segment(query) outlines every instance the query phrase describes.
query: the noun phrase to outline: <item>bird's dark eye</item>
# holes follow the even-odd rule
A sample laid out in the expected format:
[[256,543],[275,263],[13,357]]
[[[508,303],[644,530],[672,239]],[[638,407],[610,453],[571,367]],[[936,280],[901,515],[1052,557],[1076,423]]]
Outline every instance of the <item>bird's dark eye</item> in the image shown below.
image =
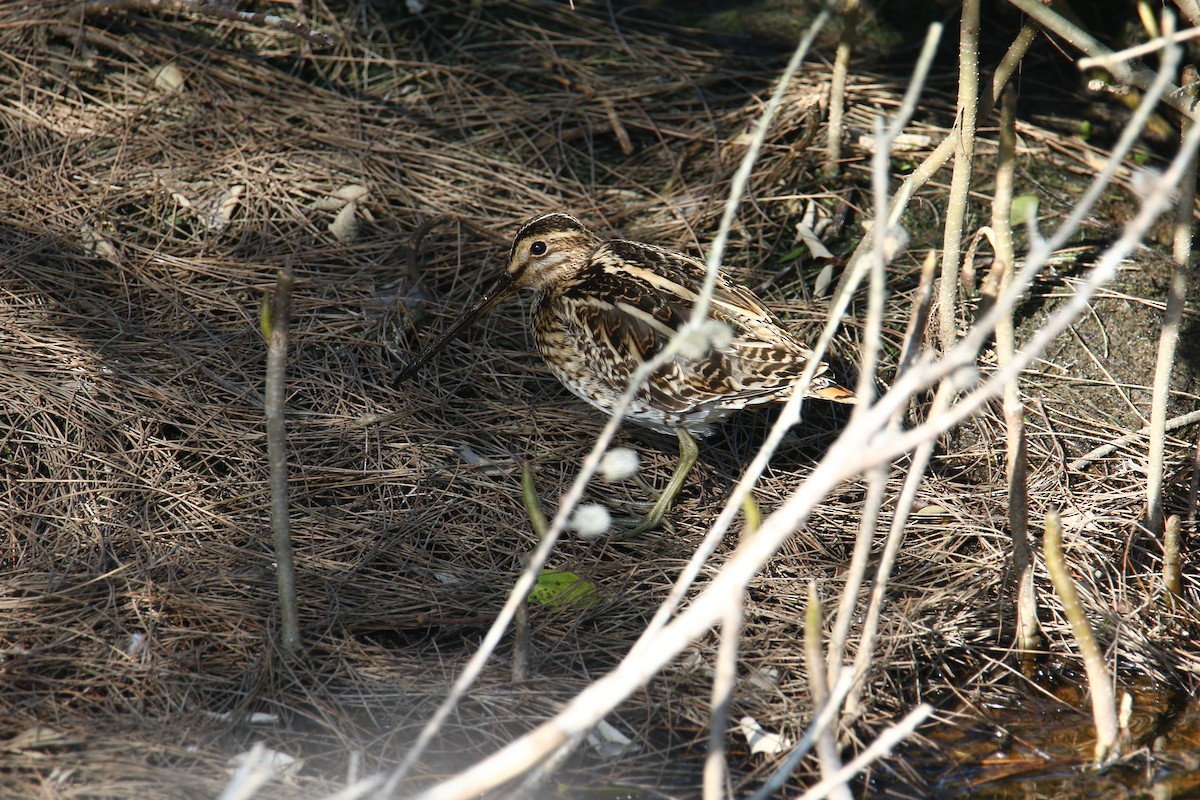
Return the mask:
[[536,257],[544,255],[547,251],[547,244],[543,241],[536,241],[530,245],[530,249],[529,251],[531,255]]

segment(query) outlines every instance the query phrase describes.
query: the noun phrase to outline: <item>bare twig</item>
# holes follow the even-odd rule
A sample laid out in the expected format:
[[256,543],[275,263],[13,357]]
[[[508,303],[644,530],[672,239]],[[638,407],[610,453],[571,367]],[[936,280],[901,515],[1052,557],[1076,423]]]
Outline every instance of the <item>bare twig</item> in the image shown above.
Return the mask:
[[722,618],[716,668],[711,691],[711,705],[709,737],[709,747],[704,766],[703,791],[703,800],[721,800],[726,796],[725,791],[728,778],[728,766],[726,762],[725,738],[729,729],[729,708],[736,682],[739,646],[743,625],[744,605],[731,603]]
[[278,271],[275,293],[263,300],[261,322],[262,331],[268,343],[266,382],[264,397],[267,431],[272,525],[281,613],[281,645],[287,653],[296,653],[300,647],[295,565],[290,534],[290,511],[288,497],[287,440],[285,416],[286,402],[286,366],[292,290],[295,281],[289,266]]
[[[808,587],[808,600],[805,613],[804,644],[805,664],[813,710],[822,708],[829,700],[829,681],[825,671],[832,668],[832,659],[827,665],[822,650],[822,611],[815,582],[810,581]],[[836,774],[842,767],[837,741],[836,722],[832,721],[817,738],[816,745],[821,774],[826,777]],[[847,800],[853,796],[847,787],[841,786],[834,790],[833,796]],[[834,680],[846,670],[839,662]]]
[[[1167,403],[1187,288],[1187,268],[1190,264],[1194,229],[1195,189],[1197,165],[1193,158],[1181,184],[1175,210],[1175,228],[1173,240],[1173,255],[1176,262],[1171,274],[1158,347],[1151,403],[1148,463],[1146,527],[1153,536],[1162,532],[1163,519],[1162,500],[1167,412]],[[1197,96],[1197,70],[1189,65],[1184,71],[1184,84],[1189,99],[1194,103]],[[1197,123],[1186,115],[1182,120],[1182,133],[1185,137],[1189,129]]]
[[[1131,431],[1112,441],[1096,448],[1068,464],[1068,469],[1076,471],[1082,470],[1089,464],[1111,454],[1120,448],[1125,447],[1142,438],[1150,436],[1151,426],[1147,425],[1135,431]],[[1165,421],[1164,426],[1164,431],[1172,431],[1200,421],[1200,410],[1196,410]]]
[[[1156,52],[1171,44],[1181,44],[1196,38],[1200,37],[1200,27],[1194,27],[1168,35],[1160,35],[1152,31],[1153,39],[1147,42],[1105,55],[1081,58],[1078,62],[1078,68],[1084,70],[1100,67],[1111,70],[1114,64],[1121,61],[1126,61]],[[1186,79],[1183,88],[1186,93]]]
[[914,302],[904,336],[904,344],[899,358],[897,372],[901,373],[912,367],[923,343],[930,319],[930,311],[933,293],[933,286],[937,257],[935,251],[929,250],[922,264],[920,281],[914,298]]
[[[1006,433],[1006,468],[1008,488],[1008,518],[1012,547],[1013,572],[1016,590],[1017,648],[1024,658],[1038,647],[1039,634],[1032,554],[1028,539],[1027,449],[1019,375],[1005,387],[1003,405]],[[1008,86],[1002,98],[998,164],[991,223],[997,266],[1001,270],[1000,291],[1011,285],[1015,271],[1011,216],[1015,162],[1015,92]],[[997,360],[1002,369],[1012,363],[1016,345],[1012,316],[1007,314],[999,319],[996,326]]]
[[1181,521],[1177,515],[1173,515],[1167,519],[1164,528],[1163,569],[1164,591],[1172,597],[1179,598],[1182,592]]
[[1095,761],[1098,765],[1120,754],[1116,751],[1119,729],[1113,685],[1105,661],[1064,559],[1062,548],[1062,527],[1057,511],[1047,515],[1043,544],[1046,566],[1056,591],[1059,596],[1085,666],[1096,728]]
[[980,0],[964,0],[961,10],[957,118],[951,137],[954,143],[954,166],[943,231],[943,246],[938,308],[938,336],[943,349],[948,349],[957,338],[957,315],[961,242],[971,184],[974,157],[979,78],[978,45],[980,18]]
[[1195,0],[1175,0],[1175,4],[1186,17],[1193,26],[1200,26],[1200,3]]
[[829,113],[827,132],[826,159],[824,173],[828,176],[836,175],[840,169],[839,162],[841,151],[845,105],[846,82],[856,29],[859,10],[859,0],[843,0],[839,41],[834,60],[830,88]]

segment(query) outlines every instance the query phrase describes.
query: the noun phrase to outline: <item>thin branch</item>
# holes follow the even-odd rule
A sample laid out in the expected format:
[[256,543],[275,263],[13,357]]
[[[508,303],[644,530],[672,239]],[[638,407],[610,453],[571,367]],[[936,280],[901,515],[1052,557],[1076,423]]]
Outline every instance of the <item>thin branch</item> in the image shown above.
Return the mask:
[[950,137],[954,144],[954,165],[944,227],[938,309],[938,336],[943,349],[948,349],[957,338],[957,312],[962,238],[970,190],[974,158],[979,78],[978,52],[981,2],[977,0],[964,0],[961,8],[957,118]]
[[1106,55],[1095,57],[1086,57],[1078,60],[1078,69],[1085,70],[1100,67],[1111,71],[1117,63],[1157,52],[1167,46],[1180,44],[1191,40],[1200,37],[1200,27],[1193,27],[1168,35],[1157,36],[1146,42]]
[[[1068,464],[1068,469],[1074,471],[1081,471],[1089,464],[1111,454],[1120,448],[1128,446],[1137,440],[1150,435],[1152,430],[1149,424],[1135,431],[1131,431],[1108,443],[1100,446]],[[1200,421],[1200,409],[1164,421],[1164,431],[1172,431]]]
[[822,780],[800,795],[798,800],[816,800],[828,796],[836,786],[843,786],[868,765],[890,753],[891,749],[911,735],[921,723],[933,713],[933,707],[927,704],[920,704],[899,721],[885,730],[838,773]]
[[[1187,289],[1187,267],[1191,261],[1197,164],[1194,158],[1190,163],[1180,188],[1175,210],[1175,228],[1173,240],[1173,255],[1176,262],[1171,274],[1158,347],[1151,402],[1148,466],[1146,527],[1154,537],[1161,533],[1163,522],[1162,492],[1163,486],[1167,404]],[[1184,82],[1188,97],[1194,104],[1197,94],[1197,70],[1189,65],[1184,71]],[[1192,118],[1184,116],[1180,124],[1183,137],[1196,123]],[[1169,18],[1163,21],[1170,24]]]
[[[1033,578],[1033,559],[1028,537],[1027,443],[1024,422],[1024,409],[1018,374],[1006,385],[1003,397],[1003,410],[1006,432],[1006,471],[1008,490],[1008,518],[1016,592],[1017,648],[1024,659],[1038,647],[1037,603]],[[997,266],[1000,271],[999,291],[1004,291],[1011,285],[1016,272],[1011,220],[1016,143],[1015,122],[1016,93],[1009,87],[1002,98],[998,162],[991,226]],[[997,362],[1002,369],[1011,365],[1016,347],[1013,320],[1010,313],[1001,317],[996,324]]]
[[1091,699],[1097,736],[1094,759],[1098,765],[1120,754],[1116,750],[1119,729],[1113,685],[1104,658],[1077,592],[1062,551],[1062,524],[1056,511],[1047,515],[1043,544],[1046,567],[1061,601],[1079,651],[1084,662]]
[[831,78],[825,166],[824,173],[828,176],[833,176],[839,173],[845,108],[845,92],[849,65],[856,31],[859,8],[859,0],[843,0],[839,41],[834,60]]
[[1193,26],[1200,26],[1200,3],[1196,0],[1174,0],[1175,4],[1186,17]]
[[295,565],[290,530],[290,513],[288,495],[286,411],[286,368],[292,292],[294,281],[291,267],[278,270],[275,293],[263,301],[261,326],[268,345],[264,399],[267,433],[272,527],[281,615],[281,646],[285,652],[293,654],[299,651],[300,641]]
[[703,800],[723,800],[728,776],[725,747],[725,738],[729,729],[729,709],[736,681],[739,647],[743,624],[744,603],[734,603],[728,608],[722,618],[716,668],[712,686],[709,740],[709,747],[704,766]]
[[[808,585],[808,599],[805,616],[804,654],[810,694],[814,710],[826,705],[829,700],[829,684],[837,677],[841,677],[845,671],[841,663],[830,658],[827,665],[821,646],[822,632],[822,611],[815,581],[810,581]],[[831,721],[817,738],[816,745],[821,774],[826,777],[836,774],[843,767],[838,748],[835,721]],[[852,800],[853,796],[847,787],[841,785],[831,793],[838,800]],[[827,678],[826,669],[831,670],[833,677]],[[833,663],[837,663],[837,671],[832,673]],[[849,592],[843,590],[843,599]]]

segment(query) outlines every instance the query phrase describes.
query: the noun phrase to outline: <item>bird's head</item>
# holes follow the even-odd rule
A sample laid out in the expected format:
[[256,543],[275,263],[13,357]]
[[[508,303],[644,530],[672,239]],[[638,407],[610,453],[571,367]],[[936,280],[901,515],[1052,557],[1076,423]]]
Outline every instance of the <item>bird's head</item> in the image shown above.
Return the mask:
[[578,220],[567,214],[555,212],[539,216],[525,223],[515,236],[505,271],[513,288],[528,288],[541,291],[570,276],[582,268],[601,240]]

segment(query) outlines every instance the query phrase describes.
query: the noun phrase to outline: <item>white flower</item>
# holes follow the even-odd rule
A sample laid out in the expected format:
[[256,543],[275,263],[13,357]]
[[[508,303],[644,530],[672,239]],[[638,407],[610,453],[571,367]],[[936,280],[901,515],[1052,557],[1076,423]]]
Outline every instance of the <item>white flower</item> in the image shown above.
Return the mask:
[[626,479],[636,474],[639,467],[639,456],[633,449],[620,447],[609,450],[602,458],[599,469],[605,480],[609,482],[614,482]]
[[588,504],[577,507],[572,515],[568,524],[570,528],[576,531],[582,538],[596,538],[606,533],[611,524],[611,516],[607,508],[598,504]]

